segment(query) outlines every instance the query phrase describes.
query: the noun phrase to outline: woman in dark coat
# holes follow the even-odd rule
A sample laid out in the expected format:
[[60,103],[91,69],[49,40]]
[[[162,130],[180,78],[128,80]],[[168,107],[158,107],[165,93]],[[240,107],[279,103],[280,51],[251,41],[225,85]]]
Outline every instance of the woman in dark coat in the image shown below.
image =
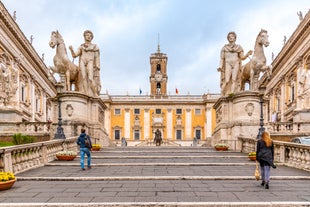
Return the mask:
[[271,165],[274,169],[276,167],[273,162],[274,160],[274,147],[273,142],[268,132],[263,132],[262,137],[259,141],[258,139],[256,151],[257,159],[259,161],[260,165],[262,181],[261,185],[266,187],[265,188],[265,189],[269,189],[270,174],[270,167]]

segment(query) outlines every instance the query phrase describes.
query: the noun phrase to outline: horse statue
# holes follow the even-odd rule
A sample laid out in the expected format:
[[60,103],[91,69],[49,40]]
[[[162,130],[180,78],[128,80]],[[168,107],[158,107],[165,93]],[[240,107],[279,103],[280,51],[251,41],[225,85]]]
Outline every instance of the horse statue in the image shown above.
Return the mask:
[[55,48],[56,45],[56,54],[53,59],[54,65],[56,67],[50,67],[51,71],[52,70],[53,74],[55,73],[64,74],[65,76],[65,89],[66,91],[70,91],[72,90],[72,86],[74,83],[75,87],[75,91],[79,91],[79,87],[80,81],[78,80],[79,78],[79,67],[69,60],[64,42],[64,41],[61,35],[58,31],[53,31],[51,34],[51,39],[49,43],[50,48]]
[[262,29],[261,30],[257,36],[254,48],[254,51],[252,59],[242,67],[240,75],[241,84],[240,88],[241,92],[245,90],[245,83],[249,83],[250,87],[249,89],[252,90],[258,90],[258,79],[261,71],[262,72],[267,72],[268,78],[271,74],[272,67],[271,65],[267,66],[266,63],[266,58],[264,52],[264,47],[262,46],[268,47],[270,43],[269,43],[267,31]]
[[156,146],[161,146],[162,142],[162,137],[161,132],[158,128],[155,133],[154,144],[155,142]]

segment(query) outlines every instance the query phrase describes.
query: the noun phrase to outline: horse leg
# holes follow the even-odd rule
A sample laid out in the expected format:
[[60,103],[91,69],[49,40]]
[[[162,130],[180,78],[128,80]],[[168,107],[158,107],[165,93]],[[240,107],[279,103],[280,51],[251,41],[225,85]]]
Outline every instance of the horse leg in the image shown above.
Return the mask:
[[67,91],[71,91],[70,82],[70,73],[69,68],[66,72],[65,76],[66,78],[66,86],[67,88],[66,87]]

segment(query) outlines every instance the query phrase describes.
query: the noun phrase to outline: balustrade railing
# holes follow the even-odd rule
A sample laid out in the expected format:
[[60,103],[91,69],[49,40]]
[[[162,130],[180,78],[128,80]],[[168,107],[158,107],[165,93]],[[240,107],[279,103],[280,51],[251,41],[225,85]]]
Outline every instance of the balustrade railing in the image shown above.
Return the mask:
[[[274,159],[276,163],[280,163],[287,166],[305,170],[310,171],[310,145],[304,145],[295,143],[276,141],[274,139]],[[240,143],[240,151],[246,153],[247,153],[251,151],[255,151],[256,147],[256,144],[257,140],[252,138],[249,138],[239,137],[238,140]]]
[[34,143],[9,147],[0,148],[0,171],[18,173],[29,170],[29,169],[42,166],[47,163],[52,161],[56,159],[56,153],[59,151],[66,150],[77,151],[78,149],[76,143],[76,137],[71,137],[73,138],[69,138],[62,140],[54,140]]
[[267,126],[269,132],[272,133],[278,133],[276,132],[283,133],[293,133],[293,123],[291,122],[270,122]]
[[19,133],[48,133],[50,132],[50,128],[52,124],[52,122],[0,122],[0,124],[2,127],[2,133],[10,132]]

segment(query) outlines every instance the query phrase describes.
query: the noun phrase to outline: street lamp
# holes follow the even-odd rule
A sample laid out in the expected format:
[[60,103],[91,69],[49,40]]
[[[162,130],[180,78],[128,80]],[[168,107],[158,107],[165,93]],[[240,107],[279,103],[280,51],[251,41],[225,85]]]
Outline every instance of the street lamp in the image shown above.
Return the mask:
[[57,91],[58,105],[58,125],[57,130],[55,134],[54,139],[66,139],[63,128],[62,127],[61,107],[61,101],[59,97],[62,92],[63,88],[63,85],[61,83],[57,83],[56,86]]
[[260,88],[260,95],[259,93],[260,99],[260,124],[259,133],[258,131],[257,139],[261,139],[262,137],[263,132],[265,131],[264,124],[263,109],[264,97],[263,99],[264,95],[264,89],[266,88]]

